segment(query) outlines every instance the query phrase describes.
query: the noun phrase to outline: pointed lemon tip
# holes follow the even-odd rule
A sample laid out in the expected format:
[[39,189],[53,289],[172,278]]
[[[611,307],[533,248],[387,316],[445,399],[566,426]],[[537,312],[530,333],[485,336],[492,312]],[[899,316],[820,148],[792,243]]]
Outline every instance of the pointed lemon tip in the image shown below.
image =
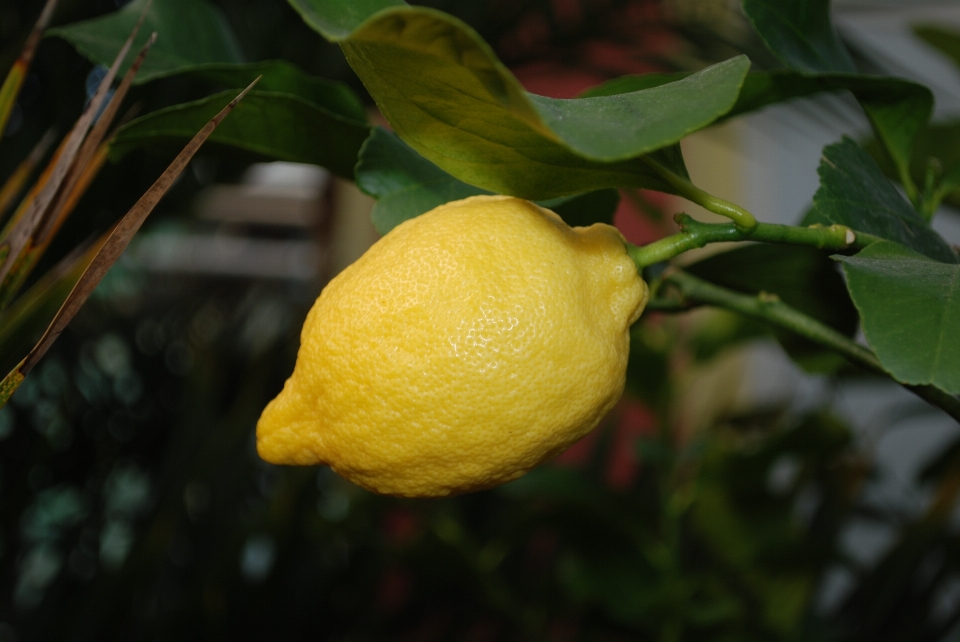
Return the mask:
[[257,424],[256,433],[256,443],[259,456],[266,462],[281,465],[312,465],[326,463],[322,455],[322,442],[318,422],[314,420],[291,378],[286,383],[281,393],[266,406]]

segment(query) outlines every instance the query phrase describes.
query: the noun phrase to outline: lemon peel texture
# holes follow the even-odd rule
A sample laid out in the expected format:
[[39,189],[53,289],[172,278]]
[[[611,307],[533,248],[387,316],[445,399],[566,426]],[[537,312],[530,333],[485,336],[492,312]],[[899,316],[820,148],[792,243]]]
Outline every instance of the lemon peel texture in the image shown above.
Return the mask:
[[266,407],[257,426],[257,448],[263,460],[279,464],[327,464],[344,477],[374,492],[403,496],[440,496],[492,487],[514,479],[561,452],[594,428],[622,394],[629,348],[629,327],[641,314],[649,292],[624,249],[622,235],[608,224],[571,229],[554,213],[523,200],[502,196],[478,196],[446,204],[398,226],[326,286],[305,321],[296,367],[280,395]]

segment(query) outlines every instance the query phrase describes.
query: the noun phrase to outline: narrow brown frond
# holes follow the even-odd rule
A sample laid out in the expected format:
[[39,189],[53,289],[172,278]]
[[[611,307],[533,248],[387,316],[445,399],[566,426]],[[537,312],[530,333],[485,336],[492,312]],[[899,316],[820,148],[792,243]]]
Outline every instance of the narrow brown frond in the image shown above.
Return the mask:
[[36,168],[46,155],[56,138],[56,130],[51,127],[37,143],[26,158],[21,163],[0,189],[0,219],[5,216],[13,202],[21,192]]
[[58,160],[49,178],[0,244],[0,255],[4,256],[0,269],[0,302],[8,302],[11,297],[8,286],[12,277],[16,279],[14,272],[24,266],[24,257],[44,219],[45,214],[57,195],[97,114],[99,114],[112,83],[123,60],[128,53],[151,4],[148,0],[140,19],[121,49],[109,70],[102,80],[96,92],[64,143]]
[[258,78],[226,106],[198,132],[158,179],[111,231],[103,245],[84,271],[38,343],[16,368],[7,375],[0,384],[0,406],[7,401],[22,381],[24,377],[41,358],[66,327],[109,269],[123,252],[146,218],[174,183],[201,146],[212,133],[219,123],[228,115],[259,80]]
[[9,244],[4,243],[27,211],[29,211],[41,189],[49,182],[54,170],[57,166],[65,148],[67,140],[63,139],[60,143],[48,162],[46,166],[22,200],[12,216],[5,224],[0,234],[0,260],[5,256],[4,252],[9,249]]
[[65,216],[64,210],[67,202],[72,200],[74,205],[85,190],[76,190],[77,183],[85,176],[92,180],[107,156],[103,153],[99,165],[91,172],[88,166],[102,150],[104,137],[129,89],[149,50],[156,41],[157,35],[155,31],[143,46],[107,105],[85,139],[65,180],[53,204],[48,210],[33,237],[33,244],[38,247],[45,247],[53,234],[61,225]]
[[0,134],[4,130],[32,61],[35,51],[44,31],[49,23],[58,0],[48,0],[43,9],[20,54],[8,74],[0,90]]

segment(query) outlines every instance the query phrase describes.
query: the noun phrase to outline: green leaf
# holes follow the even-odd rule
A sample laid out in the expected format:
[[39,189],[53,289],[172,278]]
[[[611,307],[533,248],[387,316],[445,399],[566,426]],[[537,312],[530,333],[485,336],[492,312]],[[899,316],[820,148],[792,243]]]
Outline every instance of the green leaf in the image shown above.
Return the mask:
[[[960,122],[948,122],[931,125],[922,131],[918,138],[910,172],[915,182],[919,184],[925,184],[929,160],[935,160],[939,171],[934,184],[934,189],[942,191],[942,196],[953,205],[960,205],[960,149]],[[882,153],[876,141],[871,141],[864,147],[874,158],[886,175],[892,179],[900,179],[897,170]]]
[[825,147],[819,170],[821,185],[814,198],[814,207],[805,219],[804,224],[842,224],[859,231],[897,242],[939,261],[955,264],[958,260],[955,252],[903,198],[869,155],[851,139],[845,137],[841,142]]
[[[360,160],[356,168],[356,184],[365,192],[378,199],[371,213],[374,224],[379,234],[385,234],[398,224],[450,201],[491,192],[463,183],[418,154],[395,134],[379,127],[374,129],[360,151]],[[590,193],[540,202],[541,205],[555,211],[570,225],[589,225],[595,222],[612,223],[613,215],[619,202],[617,190],[600,190]]]
[[[790,70],[781,69],[770,71],[752,71],[747,74],[735,105],[718,120],[726,120],[780,102],[821,92],[845,89],[854,84],[865,81],[868,77],[845,74],[813,76]],[[582,97],[615,95],[655,87],[687,78],[693,72],[677,72],[675,73],[653,73],[641,75],[630,75],[611,80],[583,92]],[[871,81],[889,80],[893,82],[903,82],[892,79],[877,79]]]
[[[139,48],[154,31],[158,33],[158,39],[137,76],[136,83],[143,83],[198,65],[208,63],[242,63],[242,55],[234,35],[219,9],[202,0],[154,0],[133,49]],[[105,16],[47,30],[47,34],[63,38],[75,46],[81,54],[95,63],[109,65],[116,55],[142,13],[147,0],[135,0],[118,11]]]
[[[331,39],[339,39],[347,58],[398,135],[417,152],[463,182],[493,191],[537,200],[611,187],[628,186],[674,191],[639,157],[675,145],[683,136],[709,125],[733,106],[750,62],[743,56],[732,59],[676,82],[616,96],[558,100],[527,94],[479,36],[459,20],[431,9],[400,6],[379,11],[346,36],[315,21],[310,23]],[[342,12],[332,10],[326,2],[310,2],[317,15],[341,25]]]
[[908,173],[915,139],[932,115],[933,95],[926,87],[905,81],[859,76],[851,58],[837,35],[830,19],[830,0],[743,0],[743,8],[758,34],[772,52],[787,66],[806,75],[832,75],[825,79],[828,84],[834,82],[853,91],[896,167],[910,198],[916,200],[917,190]]
[[329,40],[335,41],[346,38],[370,16],[383,9],[396,6],[407,6],[403,0],[351,0],[347,1],[339,0],[287,0],[298,11],[306,23]]
[[613,218],[619,204],[620,198],[619,191],[614,189],[604,189],[577,195],[542,201],[538,201],[538,204],[555,212],[570,226],[587,226],[597,223],[613,224]]
[[[739,248],[709,257],[685,268],[689,272],[713,283],[747,294],[766,293],[777,296],[788,305],[848,336],[853,336],[858,326],[858,316],[836,264],[820,251],[810,247],[757,244]],[[807,370],[815,372],[833,371],[844,363],[841,358],[827,358],[831,353],[791,333],[775,332],[777,338],[789,355]],[[738,330],[749,333],[750,325]]]
[[932,384],[951,394],[960,394],[960,265],[938,262],[895,243],[885,241],[872,244],[853,257],[837,257],[842,261],[851,295],[860,313],[864,332],[871,347],[885,368],[900,382],[913,385]]
[[908,82],[891,79],[886,82],[878,80],[875,86],[868,86],[853,90],[871,124],[876,134],[896,167],[898,175],[912,200],[917,200],[918,193],[910,174],[910,165],[917,139],[929,121],[933,111],[933,95],[927,88]]
[[356,183],[360,189],[377,199],[371,214],[374,225],[380,234],[385,234],[401,222],[415,217],[447,202],[475,195],[492,193],[458,180],[421,156],[394,134],[378,126],[372,132],[360,151],[356,172]]
[[292,94],[338,115],[366,126],[368,121],[365,107],[357,95],[346,84],[309,75],[291,63],[281,60],[271,60],[242,64],[213,64],[201,65],[177,74],[178,78],[200,80],[219,85],[221,89],[243,88],[257,78],[261,78],[257,86],[258,91]]
[[[918,137],[929,120],[933,106],[933,96],[929,89],[918,84],[901,79],[845,73],[811,74],[791,70],[749,72],[735,104],[720,120],[724,120],[777,103],[826,91],[849,90],[857,97],[899,172],[907,170]],[[583,96],[606,96],[644,89],[683,79],[688,73],[650,74],[618,78],[584,92]]]
[[[582,98],[617,95],[657,87],[682,80],[693,74],[695,72],[670,72],[668,73],[650,73],[639,75],[628,75],[613,79],[583,91],[578,97]],[[750,77],[757,72],[749,72],[741,93],[745,90]]]
[[813,73],[846,72],[852,73],[856,72],[852,59],[839,39],[830,19],[830,0],[743,0],[743,8],[758,34],[772,52],[786,65],[797,70]]
[[[243,86],[262,74],[261,83],[213,134],[208,143],[208,150],[219,145],[247,151],[259,157],[322,165],[340,176],[351,178],[359,150],[369,132],[363,107],[354,94],[342,84],[310,77],[288,63],[273,61],[246,65],[210,65],[186,72],[182,76],[201,78],[222,84]],[[237,92],[229,91],[199,100],[163,109],[138,118],[120,129],[111,143],[111,159],[118,160],[135,148],[147,148],[162,152],[175,151],[216,113],[227,95]]]

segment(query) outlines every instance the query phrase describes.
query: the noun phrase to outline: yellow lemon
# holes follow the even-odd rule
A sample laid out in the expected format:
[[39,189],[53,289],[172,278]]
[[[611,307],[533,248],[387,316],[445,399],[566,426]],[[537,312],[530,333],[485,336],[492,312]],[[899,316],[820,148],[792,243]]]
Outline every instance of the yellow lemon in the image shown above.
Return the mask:
[[501,196],[478,196],[446,204],[398,226],[328,284],[305,320],[296,367],[280,395],[265,408],[257,427],[257,450],[266,461],[281,464],[326,464],[354,483],[379,493],[403,496],[440,496],[491,487],[517,478],[544,460],[554,457],[594,428],[622,394],[629,347],[629,327],[642,312],[648,293],[615,228],[603,224],[571,229],[554,213],[523,200]]

